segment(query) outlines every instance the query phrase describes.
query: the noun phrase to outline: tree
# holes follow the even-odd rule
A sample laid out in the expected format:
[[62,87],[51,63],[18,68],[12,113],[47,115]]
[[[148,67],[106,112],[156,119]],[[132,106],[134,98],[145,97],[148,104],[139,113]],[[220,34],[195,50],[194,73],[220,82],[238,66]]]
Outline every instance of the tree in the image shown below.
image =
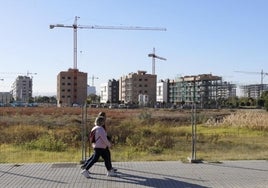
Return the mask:
[[261,98],[264,102],[264,107],[266,110],[267,112],[268,110],[268,91],[264,91],[261,96]]
[[87,103],[90,104],[95,103],[99,103],[100,101],[100,97],[98,95],[94,94],[89,94],[91,95],[88,95],[87,99]]

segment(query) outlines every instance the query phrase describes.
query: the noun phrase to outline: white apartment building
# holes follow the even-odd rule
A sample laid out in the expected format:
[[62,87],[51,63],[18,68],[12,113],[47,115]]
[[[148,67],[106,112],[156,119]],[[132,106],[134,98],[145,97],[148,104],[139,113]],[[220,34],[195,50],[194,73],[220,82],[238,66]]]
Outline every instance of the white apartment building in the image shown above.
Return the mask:
[[102,83],[100,86],[100,103],[107,103],[109,99],[109,87],[108,82],[106,83]]
[[28,102],[32,97],[32,78],[28,76],[18,76],[15,81],[12,85],[12,95],[15,101]]
[[157,82],[156,93],[156,97],[157,103],[161,103],[163,104],[168,102],[168,83],[166,81],[160,80],[161,81]]

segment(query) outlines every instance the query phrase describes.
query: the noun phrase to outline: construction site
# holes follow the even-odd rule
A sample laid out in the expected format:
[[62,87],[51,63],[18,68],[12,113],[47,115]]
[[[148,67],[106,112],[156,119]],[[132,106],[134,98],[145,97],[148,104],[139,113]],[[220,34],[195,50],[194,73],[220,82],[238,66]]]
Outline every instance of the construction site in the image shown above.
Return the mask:
[[175,80],[169,82],[169,103],[179,105],[183,107],[191,106],[193,103],[197,104],[201,108],[215,108],[219,107],[219,103],[221,99],[226,99],[230,97],[236,96],[236,85],[225,82],[222,81],[222,77],[211,75],[213,74],[200,74],[202,75],[180,77]]

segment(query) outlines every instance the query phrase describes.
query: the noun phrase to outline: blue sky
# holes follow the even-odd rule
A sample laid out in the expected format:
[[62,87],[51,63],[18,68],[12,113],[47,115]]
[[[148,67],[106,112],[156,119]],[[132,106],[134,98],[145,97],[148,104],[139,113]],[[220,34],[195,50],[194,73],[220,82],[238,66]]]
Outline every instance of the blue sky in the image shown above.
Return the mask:
[[[222,76],[224,80],[237,84],[259,84],[261,79],[260,71],[268,72],[268,0],[262,0],[134,0],[25,0],[0,0],[0,21],[1,25],[0,36],[0,59],[1,71],[0,78],[5,80],[0,82],[0,91],[9,91],[17,75],[13,73],[38,73],[33,76],[33,95],[56,94],[56,78],[58,73],[73,67],[73,30],[66,28],[49,29],[49,24],[60,24],[73,25],[75,15],[79,16],[78,25],[124,26],[165,27],[168,31],[138,31],[82,29],[78,29],[78,70],[88,73],[88,82],[91,86],[93,76],[99,78],[94,80],[94,84],[99,91],[99,84],[106,82],[110,79],[118,79],[122,76],[139,70],[143,70],[152,73],[152,60],[147,56],[155,46],[157,56],[166,57],[167,61],[156,60],[156,69],[157,79],[172,79],[181,76],[212,73],[214,75]],[[249,74],[239,73],[234,71],[258,72],[255,74]],[[263,81],[267,84],[268,76]]]

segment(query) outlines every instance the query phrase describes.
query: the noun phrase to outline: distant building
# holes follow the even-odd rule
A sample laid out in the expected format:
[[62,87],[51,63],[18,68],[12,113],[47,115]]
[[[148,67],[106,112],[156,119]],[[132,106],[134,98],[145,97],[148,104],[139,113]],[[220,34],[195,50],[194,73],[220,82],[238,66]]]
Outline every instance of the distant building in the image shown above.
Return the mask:
[[109,88],[108,83],[108,82],[106,83],[102,83],[100,86],[100,103],[105,103],[109,102],[109,91],[108,86]]
[[228,99],[230,97],[236,97],[237,95],[236,91],[237,87],[235,84],[231,84],[230,82],[222,82],[222,83],[219,89],[220,91],[220,97],[224,99]]
[[148,99],[148,105],[149,105],[153,106],[156,102],[156,75],[148,74],[146,74],[146,71],[139,71],[136,73],[131,73],[126,76],[121,77],[119,81],[119,101],[123,102],[127,104],[139,104],[139,100],[140,100],[142,95],[147,101]]
[[156,93],[156,99],[158,107],[164,107],[165,105],[168,101],[168,79],[167,81],[159,80],[161,81],[157,82]]
[[181,77],[169,82],[169,92],[168,99],[170,104],[185,106],[189,106],[194,102],[200,106],[201,108],[218,107],[220,100],[236,95],[236,85],[225,82],[222,82],[222,77],[211,75],[213,74],[200,74],[202,75],[188,76]]
[[80,73],[78,69],[69,69],[68,71],[64,71],[60,72],[57,76],[57,105],[60,107],[65,106],[82,105],[86,102],[87,96],[87,73],[81,72]]
[[120,81],[114,79],[110,80],[106,83],[101,84],[100,93],[100,102],[103,103],[119,103],[119,82]]
[[250,84],[252,85],[247,85],[241,86],[242,92],[242,96],[247,97],[249,97],[255,99],[260,98],[263,91],[268,91],[268,85],[266,84]]
[[93,86],[88,85],[87,88],[87,96],[91,94],[97,95],[96,94],[96,88],[97,87]]
[[32,78],[28,76],[18,76],[15,81],[12,85],[12,90],[11,92],[13,97],[15,101],[25,102],[29,102],[29,101],[32,97]]
[[1,106],[5,106],[7,104],[11,102],[12,98],[12,94],[9,92],[0,92],[0,104]]

